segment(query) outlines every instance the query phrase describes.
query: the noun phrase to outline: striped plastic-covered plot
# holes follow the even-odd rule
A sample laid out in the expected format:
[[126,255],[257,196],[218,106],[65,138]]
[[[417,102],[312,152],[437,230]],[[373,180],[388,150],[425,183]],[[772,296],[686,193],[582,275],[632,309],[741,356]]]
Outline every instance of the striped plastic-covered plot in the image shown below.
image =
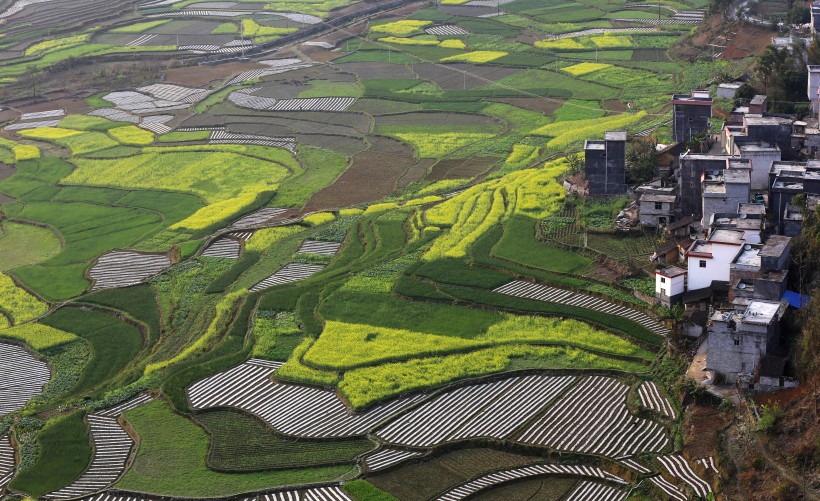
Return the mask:
[[422,456],[425,453],[419,452],[409,451],[390,448],[385,448],[363,457],[361,461],[363,466],[369,471],[373,472],[386,469],[410,459]]
[[665,427],[651,420],[637,417],[630,414],[626,406],[626,397],[629,387],[615,378],[601,376],[583,378],[570,392],[565,394],[556,402],[535,422],[523,431],[519,438],[521,442],[545,446],[556,450],[598,454],[610,457],[630,456],[640,452],[660,451],[670,443]]
[[681,480],[693,490],[695,494],[701,498],[706,498],[712,490],[710,485],[696,474],[692,469],[690,465],[682,456],[673,454],[674,455],[660,456],[657,459],[672,476]]
[[209,144],[253,144],[258,145],[284,148],[294,152],[296,148],[296,137],[278,137],[250,134],[230,133],[223,130],[214,130],[209,140]]
[[673,420],[676,415],[675,411],[668,399],[662,394],[655,383],[651,381],[646,381],[639,386],[638,391],[642,404],[647,408],[659,413],[660,414]]
[[52,1],[53,0],[17,0],[14,4],[0,14],[0,20],[14,15],[22,11],[26,7],[30,5]]
[[425,32],[432,35],[444,36],[461,35],[466,35],[470,33],[469,31],[465,29],[455,25],[438,25],[425,29]]
[[196,102],[208,94],[207,90],[192,88],[170,84],[160,84],[159,83],[138,88],[137,90],[144,93],[148,93],[158,99],[170,101],[174,101],[192,103]]
[[126,46],[140,46],[145,44],[149,42],[158,36],[157,34],[146,34],[138,37],[132,41],[126,44]]
[[8,435],[2,435],[0,438],[0,493],[2,493],[7,484],[10,482],[15,470],[15,453]]
[[138,124],[139,127],[149,131],[153,132],[158,135],[162,135],[171,131],[172,129],[171,127],[159,122],[143,122]]
[[532,376],[515,377],[460,387],[439,396],[392,422],[377,432],[377,436],[389,443],[414,447],[430,447],[450,441],[479,437],[505,438],[539,412],[563,390],[576,380],[572,376],[556,377],[536,375]]
[[282,268],[267,278],[261,281],[249,289],[252,292],[263,290],[278,285],[303,280],[322,270],[324,265],[309,264],[301,263],[288,263]]
[[5,127],[5,130],[23,130],[44,127],[55,127],[59,124],[61,120],[46,120],[44,121],[28,122],[11,124]]
[[223,237],[214,241],[202,254],[202,256],[209,257],[215,257],[231,259],[238,259],[240,256],[242,244],[240,240],[227,237]]
[[[185,10],[164,12],[156,14],[152,14],[145,16],[149,18],[166,17],[192,16],[213,17],[235,17],[255,13],[250,11],[235,11],[213,10],[189,10]],[[259,12],[256,14],[269,14],[266,12]]]
[[547,475],[565,475],[587,477],[617,482],[626,485],[625,481],[619,477],[596,467],[550,464],[540,464],[491,473],[475,479],[454,488],[436,498],[440,501],[459,501],[469,497],[481,491],[509,482],[525,478]]
[[227,99],[237,106],[247,108],[258,110],[268,110],[276,103],[276,99],[264,97],[254,96],[250,95],[250,93],[245,91],[238,91],[230,93]]
[[576,486],[565,499],[565,501],[621,501],[626,498],[627,493],[623,491],[598,482],[588,481],[585,480],[578,483]]
[[38,360],[22,348],[16,345],[0,342],[0,367],[4,368],[0,372],[0,416],[6,415],[21,408],[33,397],[40,393],[50,378],[50,371],[46,363]]
[[132,410],[153,400],[155,398],[147,393],[143,393],[133,398],[126,401],[114,407],[96,413],[96,415],[106,417],[116,417],[128,411]]
[[716,467],[713,456],[709,456],[703,458],[697,459],[696,462],[704,467],[704,468],[713,470],[716,473],[720,473]]
[[494,292],[517,297],[532,299],[589,309],[603,313],[622,317],[637,323],[656,334],[664,336],[668,334],[668,330],[663,324],[643,313],[591,296],[553,287],[517,280],[495,289]]
[[363,435],[384,421],[402,411],[424,397],[420,395],[396,399],[359,414],[352,414],[334,392],[317,388],[271,381],[271,376],[282,363],[254,359],[226,371],[196,382],[188,388],[187,393],[193,409],[204,409],[219,407],[232,407],[249,412],[261,418],[281,433],[294,436],[320,438],[349,437]]
[[502,5],[512,2],[514,0],[471,0],[464,5],[474,7],[489,7],[496,8]]
[[231,228],[241,229],[245,229],[264,224],[275,217],[287,211],[287,209],[279,208],[264,208],[242,217],[231,224]]
[[302,98],[278,100],[268,109],[271,111],[344,111],[355,102],[355,98],[349,97],[327,97],[325,98]]
[[94,282],[92,290],[111,288],[125,287],[141,283],[145,279],[158,274],[171,265],[171,259],[165,254],[147,254],[125,251],[112,251],[100,257],[89,271],[89,276]]
[[20,119],[25,121],[30,120],[37,120],[47,118],[52,118],[61,117],[65,116],[65,109],[54,109],[56,110],[51,110],[39,112],[25,113],[21,115]]
[[335,255],[341,247],[341,243],[324,241],[310,240],[305,240],[297,251],[300,254],[314,254],[330,256]]
[[642,474],[646,474],[650,473],[650,470],[636,461],[634,458],[622,457],[617,460],[622,464],[635,471]]
[[656,476],[648,479],[669,497],[669,499],[676,501],[687,501],[688,497],[674,485],[669,482],[660,476]]
[[54,499],[68,499],[92,494],[106,488],[117,480],[124,471],[133,445],[133,441],[126,431],[119,425],[116,418],[90,414],[88,420],[93,442],[94,456],[87,470],[76,480],[67,486],[43,496]]

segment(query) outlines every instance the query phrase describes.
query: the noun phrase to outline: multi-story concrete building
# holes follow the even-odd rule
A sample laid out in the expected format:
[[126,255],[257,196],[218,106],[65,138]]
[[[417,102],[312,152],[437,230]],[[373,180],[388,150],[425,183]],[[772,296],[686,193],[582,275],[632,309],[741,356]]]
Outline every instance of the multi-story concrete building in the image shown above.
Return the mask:
[[665,266],[667,267],[658,268],[655,273],[656,281],[656,299],[658,303],[669,308],[673,304],[682,302],[683,295],[686,289],[686,277],[687,271],[677,266]]
[[643,193],[639,199],[639,218],[641,226],[645,227],[654,228],[664,227],[672,221],[674,205],[678,197],[672,194]]
[[[808,99],[811,103],[813,117],[817,118],[820,111],[820,104],[818,92],[820,92],[820,65],[807,65],[808,75],[808,80],[807,95]],[[812,7],[812,30],[815,31],[815,9],[820,7],[820,2],[816,2]]]
[[739,204],[749,202],[750,194],[750,172],[746,169],[727,169],[715,172],[705,172],[701,181],[702,201],[702,227],[708,227],[712,219],[712,215],[716,213],[727,213],[737,210]]
[[736,146],[736,153],[743,159],[750,160],[750,185],[752,190],[766,190],[768,185],[768,176],[772,163],[782,159],[781,151],[779,145],[753,144],[746,143]]
[[769,172],[769,208],[774,218],[778,233],[796,236],[795,230],[799,233],[799,221],[802,221],[802,214],[798,216],[798,208],[791,206],[793,198],[797,195],[820,195],[820,160],[810,160],[806,162],[774,162]]
[[603,140],[587,140],[584,145],[585,159],[585,176],[588,183],[588,191],[590,195],[614,195],[626,193],[626,143],[627,135],[626,131],[607,131]]
[[776,349],[779,343],[780,322],[785,314],[788,302],[760,301],[752,301],[741,313],[735,310],[717,311],[711,318],[707,333],[707,346],[706,369],[715,373],[730,383],[734,383],[744,376],[752,376],[758,368],[760,359]]
[[735,258],[745,243],[742,231],[720,229],[712,232],[707,240],[699,239],[692,243],[686,254],[688,269],[688,290],[694,290],[707,288],[711,286],[713,281],[724,282],[728,283],[730,278],[730,264]]
[[713,102],[708,91],[700,90],[693,90],[690,95],[680,94],[673,95],[672,101],[673,109],[673,137],[675,141],[682,142],[688,141],[693,137],[708,131],[710,127],[710,119],[712,115],[712,108]]
[[697,220],[701,219],[702,202],[701,181],[704,172],[717,172],[728,168],[728,161],[730,157],[726,155],[714,155],[694,154],[687,152],[680,155],[680,164],[678,184],[680,213],[683,217],[694,215]]

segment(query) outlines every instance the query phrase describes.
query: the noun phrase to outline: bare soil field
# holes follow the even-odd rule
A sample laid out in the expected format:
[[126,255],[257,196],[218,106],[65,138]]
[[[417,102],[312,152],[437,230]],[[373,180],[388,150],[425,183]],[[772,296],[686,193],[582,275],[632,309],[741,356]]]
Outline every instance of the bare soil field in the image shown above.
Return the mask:
[[407,66],[387,63],[375,62],[353,62],[351,63],[341,63],[334,66],[340,70],[352,73],[357,74],[361,80],[378,79],[413,79],[417,76]]
[[452,112],[419,111],[415,112],[379,116],[376,121],[377,126],[407,126],[426,125],[451,126],[455,127],[462,126],[488,126],[501,125],[499,121],[489,116],[476,114]]
[[371,149],[352,156],[350,167],[331,185],[313,195],[304,208],[305,212],[359,204],[380,199],[390,194],[396,189],[399,180],[405,175],[406,171],[416,164],[412,148],[398,141],[380,136],[373,136],[371,140]]
[[473,157],[465,159],[454,159],[442,160],[437,163],[428,177],[429,180],[437,181],[447,179],[464,179],[476,177],[488,171],[499,159],[494,157]]
[[181,67],[167,70],[165,74],[165,81],[169,83],[175,83],[191,87],[205,88],[217,81],[220,82],[231,75],[240,73],[246,71],[265,68],[265,66],[257,63],[244,62],[242,63],[229,63],[216,66],[200,65]]
[[685,422],[682,428],[685,432],[684,448],[687,456],[692,459],[697,459],[711,456],[716,458],[720,442],[720,434],[725,423],[718,409],[711,407],[692,404],[687,410]]
[[62,99],[56,99],[29,105],[19,106],[16,108],[22,113],[28,113],[46,111],[57,109],[65,109],[67,114],[75,114],[86,113],[92,109],[84,100],[78,99],[70,99],[64,98]]
[[550,476],[545,478],[527,480],[507,483],[495,488],[480,492],[470,499],[476,501],[495,501],[502,499],[509,501],[557,501],[563,498],[577,483],[576,479],[562,478]]
[[549,115],[553,113],[562,106],[565,101],[557,99],[529,98],[496,98],[494,99],[488,99],[488,101],[508,104],[530,110],[540,112],[546,115]]
[[12,166],[4,163],[0,163],[0,180],[6,179],[16,172],[16,169]]
[[294,83],[275,82],[266,85],[257,91],[254,92],[250,95],[279,99],[290,99],[298,97],[299,93],[300,93],[311,88],[308,84],[294,82]]
[[398,188],[403,188],[415,182],[423,180],[426,176],[431,166],[435,163],[435,159],[424,158],[419,160],[416,164],[408,168],[404,175],[399,179],[397,184]]

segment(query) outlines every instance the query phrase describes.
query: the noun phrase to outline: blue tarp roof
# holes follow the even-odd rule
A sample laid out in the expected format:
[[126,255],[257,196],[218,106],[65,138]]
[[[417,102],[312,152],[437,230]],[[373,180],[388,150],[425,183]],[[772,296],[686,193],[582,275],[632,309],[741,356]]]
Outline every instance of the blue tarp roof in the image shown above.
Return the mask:
[[786,291],[781,299],[787,300],[790,306],[798,309],[802,307],[808,303],[809,299],[809,295],[800,295],[799,293],[791,291]]

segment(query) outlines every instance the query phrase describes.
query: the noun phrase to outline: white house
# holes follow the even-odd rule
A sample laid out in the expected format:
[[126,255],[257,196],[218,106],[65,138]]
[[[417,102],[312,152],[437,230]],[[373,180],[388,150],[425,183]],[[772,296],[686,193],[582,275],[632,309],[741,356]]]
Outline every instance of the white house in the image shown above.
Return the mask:
[[681,302],[684,293],[686,289],[686,280],[687,271],[677,266],[670,266],[657,269],[655,274],[656,278],[656,285],[655,290],[656,294],[656,298],[660,304],[669,307],[673,304]]
[[688,265],[688,290],[695,290],[709,287],[713,281],[721,281],[728,282],[730,278],[730,265],[741,250],[744,243],[743,231],[720,229],[711,233],[708,240],[697,240],[693,242],[686,254]]

